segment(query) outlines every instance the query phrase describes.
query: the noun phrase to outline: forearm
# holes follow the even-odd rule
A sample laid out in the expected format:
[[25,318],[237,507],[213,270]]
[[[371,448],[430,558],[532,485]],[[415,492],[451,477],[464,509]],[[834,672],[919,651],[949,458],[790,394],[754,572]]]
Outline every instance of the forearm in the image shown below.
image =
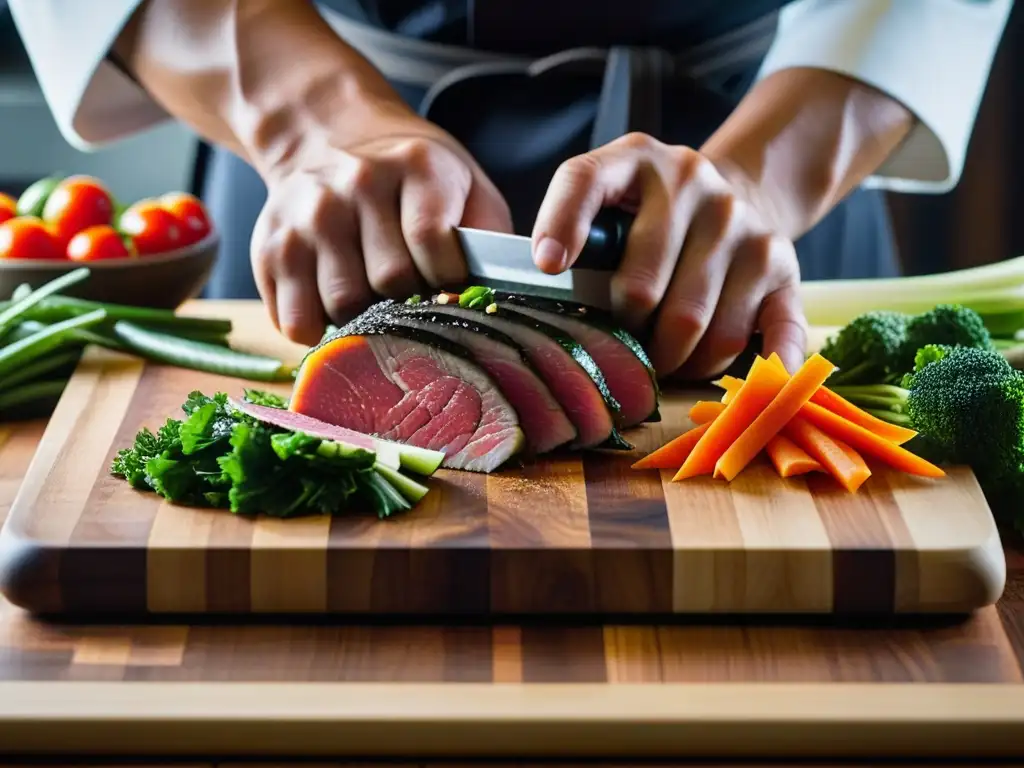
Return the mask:
[[136,79],[169,112],[210,141],[226,146],[263,171],[293,153],[294,143],[315,126],[329,126],[340,133],[371,104],[400,106],[399,98],[377,71],[360,55],[338,38],[306,0],[149,0],[140,7],[117,40],[114,50]]
[[773,230],[794,240],[810,229],[853,189],[878,168],[908,134],[914,123],[914,117],[901,103],[864,84],[829,71],[814,69],[791,69],[780,71],[755,85],[732,114],[702,148],[702,152],[752,202]]

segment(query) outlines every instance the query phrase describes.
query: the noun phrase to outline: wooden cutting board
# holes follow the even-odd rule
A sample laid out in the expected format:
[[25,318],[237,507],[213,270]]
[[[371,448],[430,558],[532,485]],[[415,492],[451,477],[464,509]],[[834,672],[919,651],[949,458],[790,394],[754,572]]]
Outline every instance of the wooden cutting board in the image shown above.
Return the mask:
[[[375,614],[629,614],[798,612],[831,613],[963,612],[996,602],[1005,584],[1005,561],[991,513],[971,471],[956,468],[941,482],[917,479],[878,468],[857,494],[848,494],[822,474],[782,481],[766,461],[749,467],[730,485],[707,478],[671,483],[671,472],[636,472],[629,467],[638,456],[689,428],[688,406],[703,393],[669,392],[663,397],[663,421],[627,432],[638,451],[585,453],[548,458],[490,475],[440,470],[429,482],[433,491],[412,511],[383,522],[368,514],[283,520],[238,518],[225,511],[182,508],[136,491],[108,473],[112,458],[144,424],[153,428],[175,414],[191,389],[240,394],[243,382],[152,365],[104,351],[89,351],[51,420],[0,538],[0,586],[9,600],[36,613],[168,613],[368,612]],[[244,302],[194,307],[198,313],[233,315],[245,346],[283,352],[261,311]]]

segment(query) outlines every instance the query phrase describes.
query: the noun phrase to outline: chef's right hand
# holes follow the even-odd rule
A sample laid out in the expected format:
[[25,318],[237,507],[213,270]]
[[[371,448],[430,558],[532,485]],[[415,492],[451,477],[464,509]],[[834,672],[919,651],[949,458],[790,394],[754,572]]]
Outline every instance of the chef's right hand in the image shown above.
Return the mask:
[[342,135],[315,127],[296,143],[279,149],[280,158],[260,169],[268,185],[268,198],[255,226],[251,250],[255,281],[275,325],[291,340],[310,345],[319,341],[327,320],[341,324],[366,307],[376,295],[402,299],[427,288],[455,284],[465,279],[466,267],[453,228],[462,225],[511,233],[510,210],[499,192],[464,148],[453,137],[399,104],[386,104],[358,121],[358,130],[345,130]]

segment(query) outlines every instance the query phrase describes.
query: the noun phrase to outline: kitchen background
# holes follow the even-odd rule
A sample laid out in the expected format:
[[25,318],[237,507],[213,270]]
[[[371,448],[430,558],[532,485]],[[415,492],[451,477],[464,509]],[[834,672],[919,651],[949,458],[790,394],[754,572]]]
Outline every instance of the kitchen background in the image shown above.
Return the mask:
[[[1020,139],[1024,129],[1024,3],[1017,2],[1003,38],[973,136],[965,172],[959,187],[950,194],[939,196],[890,195],[890,206],[906,273],[922,273],[992,262],[1024,253],[1024,143]],[[173,189],[192,190],[192,161],[198,146],[194,136],[178,125],[167,125],[95,153],[79,153],[64,141],[49,114],[11,20],[5,0],[0,0],[0,191],[16,194],[35,179],[54,173],[88,173],[104,179],[121,200],[132,200]]]

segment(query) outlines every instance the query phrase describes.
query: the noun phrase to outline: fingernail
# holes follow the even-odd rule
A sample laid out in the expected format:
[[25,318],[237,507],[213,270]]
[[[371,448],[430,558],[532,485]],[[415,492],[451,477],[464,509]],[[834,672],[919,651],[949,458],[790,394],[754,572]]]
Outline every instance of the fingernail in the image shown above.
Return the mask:
[[565,269],[567,258],[567,252],[565,247],[557,241],[549,237],[545,237],[540,240],[534,252],[534,261],[542,270],[559,272]]

